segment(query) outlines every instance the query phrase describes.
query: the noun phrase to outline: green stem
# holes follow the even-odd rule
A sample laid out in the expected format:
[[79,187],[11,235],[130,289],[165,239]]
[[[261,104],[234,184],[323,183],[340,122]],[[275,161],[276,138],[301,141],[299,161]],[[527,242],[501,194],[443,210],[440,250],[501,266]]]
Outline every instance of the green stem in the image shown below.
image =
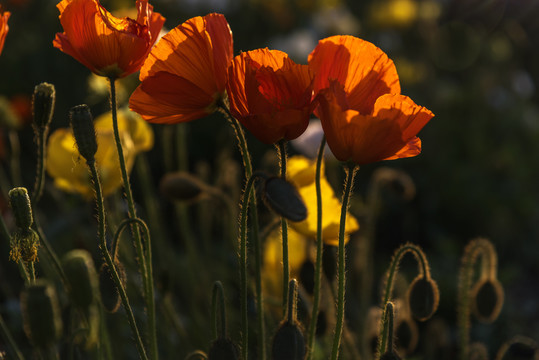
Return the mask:
[[346,169],[346,176],[345,189],[343,195],[340,221],[338,255],[338,284],[337,305],[336,324],[334,333],[331,360],[337,360],[338,356],[344,322],[345,282],[345,237],[345,227],[347,211],[350,198],[352,193],[353,183],[358,167],[357,165],[349,163]]
[[6,325],[3,318],[0,313],[0,329],[4,338],[5,342],[8,344],[11,349],[11,355],[15,359],[20,360],[24,360],[24,358],[21,352],[13,338],[9,329]]
[[[226,314],[223,285],[220,281],[216,281],[213,286],[212,299],[212,313],[213,335],[214,339],[222,338],[226,338]],[[218,319],[217,321],[218,306],[220,308],[221,328],[219,332]]]
[[321,177],[321,172],[322,162],[326,141],[325,136],[323,136],[318,152],[315,176],[315,183],[317,202],[317,215],[316,258],[314,280],[314,295],[312,307],[311,318],[309,326],[309,334],[306,359],[310,360],[313,354],[315,343],[316,328],[317,324],[320,299],[320,295],[322,267],[323,244],[322,235],[322,210]]
[[148,360],[144,347],[128,298],[115,264],[107,247],[105,235],[106,228],[105,211],[100,181],[95,162],[87,162],[92,178],[96,195],[96,202],[98,210],[98,221],[99,223],[98,234],[100,242],[100,248],[103,255],[112,275],[113,280],[115,283],[118,290],[134,337],[139,355],[143,360]]
[[42,195],[45,179],[46,140],[48,127],[38,129],[36,136],[37,154],[37,159],[36,178],[32,195],[32,203],[36,205]]
[[296,313],[297,290],[298,284],[296,279],[293,279],[289,282],[287,290],[288,292],[287,315],[286,313],[288,323],[293,324],[295,324],[297,316]]
[[[281,219],[282,251],[283,271],[283,316],[286,315],[287,307],[287,300],[289,283],[290,273],[289,265],[288,242],[288,226],[287,221],[283,216]],[[277,144],[280,161],[280,175],[282,179],[286,180],[286,167],[287,159],[286,144],[286,140],[282,139]]]
[[[147,238],[146,251],[145,253],[138,227],[134,227],[132,231],[140,263],[140,270],[143,281],[144,293],[146,302],[148,318],[148,329],[150,336],[150,355],[153,360],[158,358],[155,311],[155,306],[153,288],[153,280],[151,254],[151,239]],[[137,218],[129,179],[119,132],[117,114],[117,108],[115,82],[115,78],[109,78],[110,86],[110,98],[113,124],[114,135],[117,148],[120,166],[128,207],[129,219]]]
[[242,359],[248,359],[248,322],[247,299],[247,213],[251,197],[251,193],[255,180],[262,175],[256,173],[249,177],[241,200],[240,227],[240,249],[239,253],[240,259],[240,291],[241,295],[240,298],[242,338]]
[[[413,253],[415,258],[418,263],[418,272],[428,279],[430,278],[430,272],[425,254],[423,252],[420,247],[411,243],[406,243],[396,250],[387,273],[385,288],[382,299],[382,305],[385,309],[386,304],[391,300],[394,282],[394,280],[398,271],[398,267],[403,256],[408,253]],[[385,310],[382,315],[381,336],[378,346],[378,353],[381,355],[386,346],[386,342],[387,340],[386,335],[383,331],[384,326],[383,321],[386,315]]]
[[394,319],[394,307],[392,302],[388,301],[385,306],[383,321],[384,325],[382,333],[382,336],[388,340],[386,341],[387,345],[383,348],[384,353],[393,353],[393,341]]
[[[262,261],[259,232],[259,226],[256,197],[253,191],[250,199],[251,209],[250,213],[252,226],[251,236],[255,254],[255,276],[257,307],[258,329],[258,338],[259,356],[260,360],[266,360],[265,327],[264,322],[263,299],[261,273]],[[220,103],[218,109],[232,126],[236,136],[245,172],[245,178],[248,179],[253,176],[252,164],[245,136],[243,129],[237,120],[231,114],[226,104]],[[245,360],[248,358],[244,357]]]
[[133,224],[137,224],[142,230],[147,242],[150,235],[149,230],[145,222],[139,218],[134,218],[132,219],[124,219],[119,225],[114,235],[113,239],[112,252],[111,252],[113,259],[116,259],[118,255],[119,244],[121,237],[122,232],[124,231],[126,227]]

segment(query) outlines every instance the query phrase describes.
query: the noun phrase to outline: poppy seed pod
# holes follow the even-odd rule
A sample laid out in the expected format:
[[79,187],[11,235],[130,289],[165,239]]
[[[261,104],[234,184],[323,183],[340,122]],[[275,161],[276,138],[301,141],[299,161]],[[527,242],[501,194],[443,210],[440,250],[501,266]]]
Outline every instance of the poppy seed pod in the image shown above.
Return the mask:
[[[101,302],[106,310],[111,313],[115,313],[118,309],[120,305],[121,301],[120,295],[115,283],[112,278],[112,275],[109,266],[105,263],[103,263],[100,269],[99,274],[99,284],[100,296]],[[116,259],[115,264],[118,274],[123,285],[125,286],[127,280],[126,276],[125,269],[121,263]]]
[[438,307],[439,299],[439,293],[437,285],[430,277],[426,277],[421,274],[414,279],[409,288],[408,293],[408,301],[412,315],[419,321],[424,321],[431,317]]
[[66,277],[70,287],[70,294],[73,304],[85,310],[89,308],[97,294],[97,275],[95,270],[94,263],[90,254],[85,250],[77,249],[69,252],[63,257],[62,262]]
[[52,119],[55,105],[55,89],[54,85],[44,82],[35,86],[32,99],[33,125],[37,131],[43,131],[47,129]]
[[61,337],[62,331],[62,322],[56,293],[53,287],[47,282],[41,279],[24,289],[21,295],[21,305],[24,331],[34,345],[43,349],[52,345]]
[[305,220],[307,216],[307,209],[302,199],[294,185],[287,181],[279,177],[271,177],[266,179],[264,183],[263,198],[265,204],[277,214],[293,222],[297,222]]
[[32,208],[30,200],[27,189],[23,187],[18,187],[10,190],[8,196],[9,194],[9,200],[15,219],[16,225],[19,229],[23,229],[25,230],[30,228],[33,222]]
[[161,180],[159,187],[161,194],[172,200],[187,201],[196,201],[204,192],[207,187],[208,186],[196,177],[186,172],[173,172],[165,175]]
[[92,115],[90,109],[85,103],[74,107],[70,109],[69,114],[70,122],[79,152],[84,159],[88,162],[93,162],[95,159],[95,155],[97,151],[97,146],[96,134]]
[[229,339],[220,337],[213,341],[210,347],[208,354],[208,360],[238,360],[238,351],[237,346]]
[[305,347],[305,342],[303,334],[298,323],[294,322],[284,321],[280,326],[275,335],[272,344],[272,360],[300,360],[304,359],[306,350]]
[[501,310],[504,300],[504,292],[501,285],[497,279],[483,279],[476,283],[471,290],[472,304],[472,311],[479,321],[486,323],[491,323],[497,318]]

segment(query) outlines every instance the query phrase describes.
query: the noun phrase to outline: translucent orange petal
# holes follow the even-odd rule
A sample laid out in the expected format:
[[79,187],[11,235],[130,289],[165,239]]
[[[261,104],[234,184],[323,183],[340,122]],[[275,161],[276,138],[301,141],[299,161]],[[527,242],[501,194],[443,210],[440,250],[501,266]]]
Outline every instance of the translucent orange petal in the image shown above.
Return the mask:
[[0,53],[2,52],[4,45],[6,36],[9,30],[9,28],[8,23],[7,23],[10,16],[10,12],[2,12],[2,9],[0,5]]
[[336,80],[342,84],[347,95],[349,107],[363,114],[371,113],[376,99],[385,93],[400,94],[400,85],[395,66],[383,51],[371,43],[352,36],[334,36],[321,40],[309,57],[309,65],[316,75],[314,87],[315,93],[329,86],[330,80]]
[[183,78],[198,86],[211,96],[215,94],[224,92],[228,67],[232,58],[232,37],[230,29],[223,15],[219,14],[211,14],[204,17],[196,17],[188,20],[162,37],[152,50],[149,55],[141,70],[140,77],[141,81],[155,73],[161,71],[167,72]]
[[188,80],[167,72],[161,71],[145,79],[134,92],[130,98],[129,105],[132,110],[140,114],[146,120],[150,122],[161,123],[169,123],[190,121],[207,115],[211,112],[208,106],[216,100],[210,96],[196,85]]
[[335,93],[338,93],[338,86],[334,81],[328,90],[324,90],[319,109],[322,123],[329,147],[338,159],[344,161],[350,160],[361,165],[383,160],[414,156],[420,153],[420,142],[415,136],[421,129],[434,115],[428,109],[417,105],[409,98],[401,95],[384,95],[377,100],[372,114],[364,115],[354,110],[345,110],[339,104]]

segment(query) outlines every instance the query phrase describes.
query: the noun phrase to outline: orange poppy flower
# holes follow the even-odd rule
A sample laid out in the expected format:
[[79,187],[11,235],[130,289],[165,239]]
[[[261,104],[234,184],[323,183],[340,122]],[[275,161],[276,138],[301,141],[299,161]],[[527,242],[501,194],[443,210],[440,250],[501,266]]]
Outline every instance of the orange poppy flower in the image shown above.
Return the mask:
[[272,144],[283,138],[289,140],[295,139],[304,132],[307,127],[312,110],[311,103],[313,87],[313,76],[307,65],[300,65],[293,62],[286,53],[276,50],[269,50],[265,48],[242,53],[235,57],[229,70],[229,79],[227,87],[231,113],[252,133],[261,141],[267,144]]
[[153,7],[145,0],[137,0],[136,5],[138,15],[136,20],[128,18],[117,18],[110,13],[96,0],[63,0],[57,6],[60,12],[60,21],[65,32],[56,34],[53,45],[65,53],[70,55],[98,75],[113,78],[121,78],[139,70],[158,36],[166,19],[158,13],[153,12]]
[[315,74],[314,88],[319,104],[316,113],[320,117],[328,145],[338,160],[352,162],[361,165],[379,161],[416,156],[421,152],[421,141],[416,135],[434,115],[430,110],[416,104],[409,98],[400,94],[400,82],[394,65],[384,52],[369,42],[350,36],[333,36],[320,41],[309,57],[309,65]]
[[4,11],[3,10],[1,6],[0,7],[0,54],[2,52],[6,36],[8,32],[9,28],[7,22],[11,14],[10,12]]
[[233,56],[233,46],[232,33],[225,17],[221,14],[214,13],[205,16],[192,18],[172,30],[161,39],[151,51],[140,72],[141,83],[130,98],[130,108],[141,115],[147,121],[157,123],[174,123],[191,121],[205,116],[215,111],[218,103],[224,95],[228,68]]

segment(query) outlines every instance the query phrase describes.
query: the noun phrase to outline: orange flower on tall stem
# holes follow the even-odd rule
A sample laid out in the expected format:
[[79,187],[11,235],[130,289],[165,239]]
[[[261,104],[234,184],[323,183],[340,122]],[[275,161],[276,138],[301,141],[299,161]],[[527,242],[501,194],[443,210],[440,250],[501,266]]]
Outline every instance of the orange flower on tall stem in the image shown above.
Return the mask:
[[3,49],[6,36],[8,32],[9,28],[7,23],[11,13],[7,11],[4,11],[1,5],[0,6],[0,55]]
[[410,98],[400,94],[400,83],[394,64],[383,51],[369,42],[350,36],[333,36],[320,41],[309,57],[309,65],[315,74],[315,90],[319,104],[316,111],[321,120],[328,145],[336,157],[342,161],[351,161],[359,165],[385,160],[417,156],[421,151],[421,141],[416,135],[434,115],[430,110],[416,104]]
[[290,140],[295,139],[304,132],[307,127],[312,109],[311,102],[313,87],[313,76],[307,65],[300,65],[293,62],[286,53],[276,50],[269,50],[265,48],[242,53],[235,57],[229,70],[229,78],[227,89],[230,105],[230,112],[256,137],[261,141],[267,144],[275,143],[281,139]]
[[124,77],[139,70],[157,38],[165,21],[164,17],[153,11],[153,7],[145,0],[137,0],[136,5],[138,15],[136,20],[129,18],[117,18],[110,13],[96,0],[63,0],[57,6],[60,12],[60,21],[65,32],[56,34],[53,45],[65,53],[70,55],[98,75],[114,79]]
[[232,33],[225,17],[221,14],[214,13],[205,16],[192,18],[172,30],[161,39],[151,51],[141,70],[140,77],[141,83],[130,98],[130,108],[141,115],[145,120],[155,123],[174,123],[191,121],[205,116],[215,111],[224,96],[228,68],[233,56],[233,44]]

